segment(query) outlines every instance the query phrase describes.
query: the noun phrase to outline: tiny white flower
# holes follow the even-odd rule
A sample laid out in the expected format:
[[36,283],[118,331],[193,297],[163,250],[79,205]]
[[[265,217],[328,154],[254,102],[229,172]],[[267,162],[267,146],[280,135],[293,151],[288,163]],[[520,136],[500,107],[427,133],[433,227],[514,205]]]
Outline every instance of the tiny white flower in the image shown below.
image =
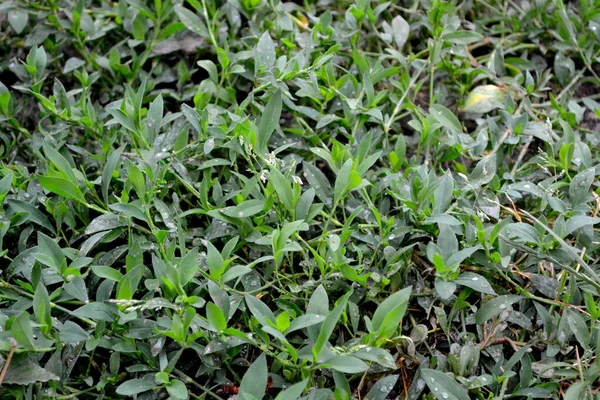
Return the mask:
[[293,176],[293,181],[299,185],[303,186],[303,182],[301,178],[297,176]]
[[262,170],[260,174],[259,178],[264,184],[267,181],[268,177],[268,171],[266,170]]

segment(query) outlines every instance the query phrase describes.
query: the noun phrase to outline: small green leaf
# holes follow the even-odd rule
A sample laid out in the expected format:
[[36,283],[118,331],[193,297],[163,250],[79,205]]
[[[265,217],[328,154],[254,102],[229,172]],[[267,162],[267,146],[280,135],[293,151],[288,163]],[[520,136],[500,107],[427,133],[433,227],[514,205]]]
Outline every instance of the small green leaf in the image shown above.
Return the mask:
[[293,210],[294,204],[293,205],[294,197],[292,187],[290,182],[281,172],[274,168],[271,168],[269,174],[269,180],[273,186],[278,195],[281,202],[290,213]]
[[277,91],[271,98],[266,105],[260,118],[255,146],[258,154],[264,155],[268,150],[268,146],[269,140],[274,130],[278,127],[282,109],[282,95],[280,91]]
[[210,241],[206,242],[207,249],[207,253],[208,265],[211,277],[218,280],[223,274],[225,270],[225,265],[223,257]]
[[119,161],[124,148],[122,145],[121,147],[111,153],[108,157],[103,169],[101,181],[101,185],[102,195],[104,200],[106,204],[109,204],[109,186],[110,188],[113,173]]
[[207,319],[212,326],[217,332],[221,332],[227,328],[227,324],[226,319],[223,313],[220,308],[213,303],[211,302],[206,304]]
[[12,324],[11,332],[14,339],[16,339],[18,343],[30,349],[35,349],[34,339],[33,336],[33,332],[30,321],[30,314],[26,311],[24,311],[16,317]]

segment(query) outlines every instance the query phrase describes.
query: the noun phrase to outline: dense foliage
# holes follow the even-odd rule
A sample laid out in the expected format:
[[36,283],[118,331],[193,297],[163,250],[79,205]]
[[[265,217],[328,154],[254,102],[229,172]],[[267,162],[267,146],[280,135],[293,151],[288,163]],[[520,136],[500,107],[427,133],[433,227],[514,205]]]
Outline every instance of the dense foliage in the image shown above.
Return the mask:
[[600,398],[600,298],[599,240],[600,108],[600,2],[591,0],[451,0],[373,1],[186,0],[6,0],[0,4],[0,288],[0,399],[56,398],[223,399],[415,399]]

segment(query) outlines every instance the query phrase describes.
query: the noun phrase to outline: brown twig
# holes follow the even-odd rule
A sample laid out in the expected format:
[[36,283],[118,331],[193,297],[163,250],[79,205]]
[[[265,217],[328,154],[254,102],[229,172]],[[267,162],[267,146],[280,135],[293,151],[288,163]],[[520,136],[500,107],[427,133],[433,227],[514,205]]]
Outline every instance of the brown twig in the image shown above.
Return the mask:
[[0,374],[0,388],[2,385],[2,383],[14,353],[17,346],[17,342],[13,340],[12,346],[10,350],[7,358]]

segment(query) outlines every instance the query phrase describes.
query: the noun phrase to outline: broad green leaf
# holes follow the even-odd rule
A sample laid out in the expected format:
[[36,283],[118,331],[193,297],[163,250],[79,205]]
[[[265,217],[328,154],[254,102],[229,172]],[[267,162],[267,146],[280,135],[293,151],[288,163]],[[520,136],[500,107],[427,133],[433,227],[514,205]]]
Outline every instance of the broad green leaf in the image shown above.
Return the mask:
[[327,360],[325,363],[328,367],[340,372],[350,374],[354,374],[363,372],[369,369],[368,365],[358,358],[351,356],[338,356]]
[[574,311],[569,309],[565,310],[567,314],[566,316],[568,319],[569,325],[571,330],[583,348],[587,348],[590,344],[591,338],[590,330],[583,317]]
[[263,399],[267,385],[268,374],[266,358],[263,352],[250,366],[244,375],[239,388],[239,392],[247,394],[255,397],[258,399]]
[[274,400],[298,400],[302,394],[308,383],[308,378],[302,381],[295,384],[280,392]]
[[38,180],[40,184],[43,188],[60,196],[77,201],[83,204],[87,204],[84,196],[79,187],[74,184],[68,180],[62,178],[46,176],[38,176]]
[[27,354],[15,354],[7,370],[2,383],[5,384],[26,386],[33,383],[40,382],[46,382],[52,380],[61,380],[58,376],[51,372],[39,366],[37,362],[33,362],[28,356]]
[[119,385],[116,390],[116,393],[125,396],[131,396],[148,391],[155,387],[155,385],[153,382],[141,379],[133,379],[126,381]]
[[186,385],[181,381],[177,379],[172,379],[166,386],[167,391],[172,398],[177,399],[188,399],[188,391]]
[[39,262],[52,268],[61,274],[66,264],[66,259],[64,254],[61,249],[54,240],[41,232],[38,232],[37,239],[38,237],[38,251],[33,255]]
[[17,340],[18,343],[30,349],[34,349],[35,347],[33,335],[33,331],[31,325],[29,312],[23,311],[15,318],[12,324],[11,333],[13,338]]
[[487,279],[480,275],[475,273],[469,272],[464,272],[453,282],[462,286],[468,287],[481,293],[492,295],[497,295],[493,289]]
[[236,206],[224,209],[222,213],[230,217],[239,218],[244,218],[252,216],[257,214],[261,212],[265,207],[265,201],[253,199],[254,200],[247,200],[241,203]]
[[186,28],[192,31],[205,38],[207,38],[210,36],[207,28],[204,22],[194,13],[181,5],[178,4],[173,7],[180,21],[184,24]]
[[33,305],[34,313],[40,324],[43,324],[47,326],[41,328],[42,332],[48,334],[52,327],[51,309],[49,297],[47,290],[44,284],[41,281],[36,287],[34,296],[33,301]]
[[10,25],[14,30],[16,34],[20,34],[26,26],[28,22],[28,13],[23,10],[15,8],[8,11],[7,19]]
[[390,375],[380,379],[374,384],[365,398],[369,400],[386,400],[393,389],[398,381],[399,375]]
[[522,296],[514,295],[502,295],[490,300],[486,303],[479,309],[475,315],[476,321],[478,324],[482,324],[487,321],[494,318],[505,310],[514,303],[520,300]]
[[[255,318],[264,326],[270,326],[271,324],[275,325],[276,318],[272,311],[270,310],[268,306],[259,299],[250,295],[246,294],[244,295],[245,301],[250,311]],[[271,321],[270,325],[267,321]]]
[[54,228],[50,223],[48,219],[39,209],[35,207],[30,204],[20,200],[14,199],[8,199],[7,201],[10,208],[17,212],[21,212],[28,213],[28,219],[33,222],[47,229],[52,233],[55,234],[56,232]]
[[199,249],[195,248],[190,251],[180,260],[178,269],[179,271],[180,282],[182,286],[185,286],[194,276],[198,269],[198,250]]
[[374,330],[379,338],[387,337],[397,329],[405,313],[410,297],[412,291],[412,287],[408,287],[397,292],[390,296],[377,307],[372,319],[372,325]]
[[422,377],[433,394],[438,400],[470,400],[469,396],[466,390],[453,379],[445,373],[436,370],[428,369],[424,369],[420,371]]
[[458,133],[462,133],[462,126],[460,122],[456,116],[447,108],[439,104],[434,104],[430,109],[430,113],[436,121],[446,128],[454,132]]
[[49,145],[46,141],[43,145],[44,152],[47,158],[69,179],[73,184],[77,185],[77,180],[74,174],[71,166],[67,160],[56,150]]
[[86,331],[77,324],[71,321],[66,321],[60,329],[60,341],[67,343],[77,343],[88,340],[89,336]]

